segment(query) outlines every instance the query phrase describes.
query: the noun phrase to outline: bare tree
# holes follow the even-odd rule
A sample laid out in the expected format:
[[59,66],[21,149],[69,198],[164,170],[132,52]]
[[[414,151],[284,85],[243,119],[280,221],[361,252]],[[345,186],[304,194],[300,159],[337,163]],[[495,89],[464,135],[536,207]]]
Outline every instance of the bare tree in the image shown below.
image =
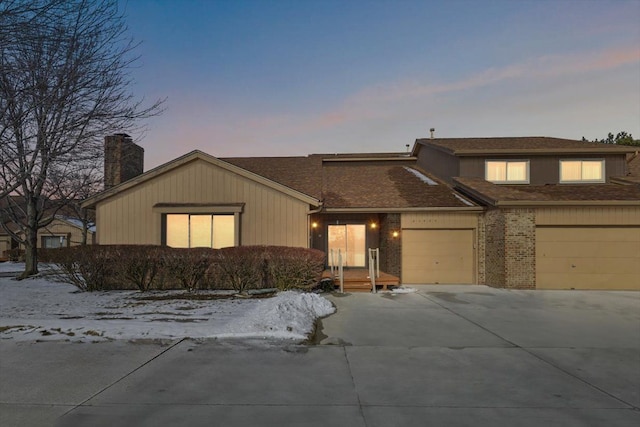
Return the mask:
[[37,231],[51,221],[55,214],[82,186],[81,177],[89,176],[94,164],[102,155],[102,136],[116,132],[140,132],[139,120],[160,113],[163,100],[146,105],[130,92],[130,71],[137,58],[133,53],[137,46],[128,35],[123,15],[119,12],[116,0],[40,0],[20,1],[0,0],[0,198],[6,198],[5,214],[19,229],[10,231],[15,237],[20,235],[26,251],[26,265],[23,278],[37,273]]

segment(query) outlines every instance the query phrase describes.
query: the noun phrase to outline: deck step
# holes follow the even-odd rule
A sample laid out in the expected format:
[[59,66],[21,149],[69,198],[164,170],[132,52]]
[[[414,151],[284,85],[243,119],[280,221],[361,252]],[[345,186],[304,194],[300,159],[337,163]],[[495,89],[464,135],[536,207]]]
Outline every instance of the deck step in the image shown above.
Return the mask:
[[361,282],[344,282],[343,287],[344,291],[349,292],[369,292],[372,290],[371,283]]

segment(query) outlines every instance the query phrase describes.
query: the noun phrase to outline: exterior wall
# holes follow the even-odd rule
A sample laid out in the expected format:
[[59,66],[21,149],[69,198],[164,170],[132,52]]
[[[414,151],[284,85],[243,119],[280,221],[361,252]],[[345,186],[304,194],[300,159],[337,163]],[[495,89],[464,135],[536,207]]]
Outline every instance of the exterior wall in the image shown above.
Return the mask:
[[0,259],[2,259],[3,255],[4,252],[10,249],[11,249],[11,238],[7,235],[0,235]]
[[541,156],[522,155],[514,156],[496,155],[498,156],[486,156],[460,157],[460,170],[459,172],[461,177],[473,177],[485,179],[485,160],[529,160],[530,178],[530,185],[559,184],[559,159],[605,159],[605,172],[607,179],[612,176],[622,176],[626,175],[626,163],[624,155],[585,155]]
[[453,183],[452,177],[461,176],[459,163],[460,159],[453,155],[427,146],[422,146],[419,151],[417,162],[418,166],[448,183],[451,184]]
[[[38,231],[38,247],[42,247],[42,236],[65,236],[69,246],[77,246],[82,244],[82,230],[77,227],[60,220],[56,220],[47,227]],[[89,232],[87,238],[87,244],[93,244],[93,233]]]
[[485,284],[489,286],[499,287],[503,287],[505,282],[505,220],[503,212],[498,209],[493,209],[486,212],[484,217],[485,233],[486,238],[485,243]]
[[551,208],[537,208],[536,225],[566,225],[570,226],[579,225],[606,225],[611,226],[640,225],[640,207],[634,206],[608,207],[606,206],[595,206],[591,207],[573,207]]
[[536,232],[535,219],[535,209],[505,209],[503,213],[505,218],[505,287],[509,288],[528,289],[535,289],[535,277],[536,270],[535,261]]
[[487,212],[485,218],[485,264],[486,270],[485,283],[490,286],[523,289],[535,289],[535,209],[494,209]]
[[402,246],[402,234],[400,233],[397,237],[393,237],[393,232],[401,230],[401,215],[397,213],[390,213],[383,216],[380,222],[380,267],[383,271],[401,278]]
[[[327,243],[328,229],[328,225],[345,224],[366,224],[366,249],[373,248],[380,248],[381,256],[383,252],[380,235],[382,232],[382,222],[379,214],[374,213],[372,214],[318,214],[312,215],[310,219],[311,223],[315,223],[316,227],[311,230],[311,238],[310,247],[320,250],[328,254],[326,262],[329,266],[328,241]],[[382,267],[382,259],[380,268],[387,272],[393,274]],[[371,228],[369,224],[376,224],[376,228]],[[366,264],[368,267],[368,255],[366,258]]]
[[261,184],[228,171],[203,160],[196,160],[123,191],[99,203],[96,210],[97,243],[102,244],[161,244],[162,213],[153,206],[159,203],[196,204],[221,204],[244,203],[244,209],[241,214],[240,235],[240,245],[275,245],[308,247],[308,228],[307,216],[309,205],[299,200]]

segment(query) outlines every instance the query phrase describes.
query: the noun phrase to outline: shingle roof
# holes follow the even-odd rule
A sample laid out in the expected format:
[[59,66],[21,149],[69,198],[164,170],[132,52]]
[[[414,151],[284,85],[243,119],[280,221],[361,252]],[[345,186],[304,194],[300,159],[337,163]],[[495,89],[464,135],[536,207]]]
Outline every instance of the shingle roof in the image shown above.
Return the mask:
[[321,199],[322,187],[321,172],[322,174],[322,159],[319,157],[252,157],[248,158],[222,158],[219,159],[257,174],[315,198]]
[[[374,208],[389,209],[398,208],[439,207],[468,208],[468,204],[455,195],[453,189],[448,185],[438,181],[436,185],[430,185],[410,171],[408,167],[392,165],[371,165],[356,165],[324,166],[323,200],[327,209],[352,208]],[[417,171],[425,175],[424,171]],[[434,177],[428,177],[434,181]]]
[[[441,182],[437,185],[429,185],[406,168],[410,166],[416,171],[415,158],[411,161],[404,153],[377,153],[373,155],[368,154],[328,155],[311,155],[307,157],[224,158],[220,160],[233,164],[321,200],[327,209],[369,209],[376,208],[385,209],[424,208],[435,207],[469,208],[470,204],[466,203],[454,194],[454,190],[448,185]],[[371,159],[371,161],[355,162],[333,162],[336,158],[349,159]],[[383,159],[400,157],[407,162],[387,162]],[[424,171],[418,171],[422,174],[427,175]]]
[[562,204],[566,202],[627,202],[640,205],[640,187],[631,185],[601,184],[549,185],[502,185],[494,184],[479,178],[458,177],[454,179],[461,189],[492,204],[515,202],[545,202]]
[[575,140],[546,137],[502,137],[498,138],[449,138],[417,139],[414,155],[421,145],[430,145],[455,154],[510,153],[536,152],[540,154],[556,154],[562,152],[581,153],[627,153],[635,151],[633,147]]

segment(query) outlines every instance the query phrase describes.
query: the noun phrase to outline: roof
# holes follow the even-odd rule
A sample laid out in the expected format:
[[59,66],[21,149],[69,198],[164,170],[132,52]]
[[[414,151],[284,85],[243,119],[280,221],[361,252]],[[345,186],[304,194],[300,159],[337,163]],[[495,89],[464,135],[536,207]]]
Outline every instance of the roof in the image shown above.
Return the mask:
[[370,210],[382,211],[431,208],[478,209],[477,205],[458,194],[448,185],[438,181],[438,185],[430,185],[425,182],[425,177],[433,182],[437,180],[415,166],[416,157],[408,157],[406,153],[363,153],[361,154],[341,154],[333,155],[313,154],[307,157],[272,157],[224,158],[225,161],[322,200],[324,209],[328,211],[353,210],[363,211]]
[[631,184],[640,185],[640,155],[637,150],[636,152],[631,154],[627,154],[627,166],[628,172],[626,176],[614,177],[610,178],[612,182],[623,184]]
[[416,156],[421,146],[428,145],[438,149],[458,156],[492,154],[525,154],[552,155],[565,153],[570,154],[614,154],[631,153],[637,150],[636,147],[566,139],[536,136],[536,137],[464,138],[433,138],[417,139],[412,154]]
[[104,191],[84,201],[81,207],[88,208],[94,207],[97,203],[123,191],[143,183],[165,173],[197,160],[201,160],[237,174],[251,180],[262,184],[315,206],[320,206],[320,201],[312,196],[297,189],[273,180],[263,175],[220,159],[205,153],[198,150],[195,150],[178,158],[159,166],[136,177]]
[[448,185],[435,179],[416,167],[388,165],[358,165],[324,166],[323,192],[324,206],[327,211],[375,209],[379,211],[400,210],[416,208],[435,208],[478,209],[477,205],[458,194]]
[[479,178],[458,177],[454,179],[459,189],[473,197],[494,206],[517,205],[627,205],[640,206],[640,187],[629,185],[605,184],[541,185],[510,185],[494,184]]

